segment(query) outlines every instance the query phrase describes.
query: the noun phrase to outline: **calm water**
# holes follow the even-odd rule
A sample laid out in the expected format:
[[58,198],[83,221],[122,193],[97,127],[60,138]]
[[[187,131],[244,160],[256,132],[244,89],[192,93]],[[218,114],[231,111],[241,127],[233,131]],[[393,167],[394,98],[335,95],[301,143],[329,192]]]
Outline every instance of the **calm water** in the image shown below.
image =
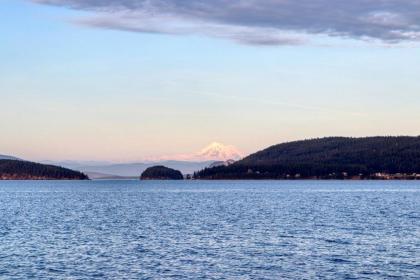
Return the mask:
[[323,182],[319,181],[209,182],[192,181],[183,182],[97,181],[87,182],[0,182],[0,279],[258,279],[420,279],[420,182]]

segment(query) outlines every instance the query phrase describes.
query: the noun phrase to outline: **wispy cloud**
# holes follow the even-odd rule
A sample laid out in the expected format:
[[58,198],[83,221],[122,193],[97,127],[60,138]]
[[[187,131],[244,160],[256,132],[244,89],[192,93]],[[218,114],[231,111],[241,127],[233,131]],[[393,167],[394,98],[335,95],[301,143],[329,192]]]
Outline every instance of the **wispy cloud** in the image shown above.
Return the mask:
[[388,43],[395,43],[420,41],[420,0],[414,0],[264,0],[112,0],[31,0],[38,3],[63,6],[75,9],[91,11],[95,13],[90,17],[78,19],[79,23],[96,27],[126,30],[130,31],[181,35],[196,34],[229,39],[245,44],[268,45],[279,45],[302,44],[307,40],[308,36],[325,35],[333,37],[348,38],[363,40],[372,40]]

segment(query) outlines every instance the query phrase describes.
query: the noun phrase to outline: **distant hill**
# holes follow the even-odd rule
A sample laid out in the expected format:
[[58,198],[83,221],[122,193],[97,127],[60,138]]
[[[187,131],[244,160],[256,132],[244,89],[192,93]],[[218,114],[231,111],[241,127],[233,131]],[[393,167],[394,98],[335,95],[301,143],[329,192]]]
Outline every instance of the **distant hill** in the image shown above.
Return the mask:
[[138,177],[143,171],[150,167],[160,165],[179,170],[184,174],[192,174],[196,171],[203,169],[211,165],[215,161],[187,161],[165,160],[167,161],[145,162],[131,163],[109,164],[101,164],[81,162],[72,162],[68,161],[58,162],[45,162],[49,164],[50,163],[86,173],[92,174],[93,173],[102,173],[112,177],[112,176],[123,177]]
[[147,168],[141,175],[140,178],[142,180],[183,180],[183,176],[181,172],[180,171],[165,167],[166,166],[155,166]]
[[90,179],[95,180],[119,180],[134,179],[138,179],[138,176],[120,176],[108,174],[101,173],[95,172],[87,172],[86,174]]
[[134,162],[130,163],[116,163],[100,161],[77,161],[73,160],[55,161],[43,161],[43,163],[56,165],[80,171],[84,173],[91,174],[90,178],[95,179],[111,178],[114,179],[124,179],[128,177],[134,177],[138,178],[138,174],[146,170],[147,168],[160,165],[179,170],[184,174],[192,174],[209,166],[216,162],[229,162],[233,160],[237,160],[243,157],[241,152],[235,147],[231,145],[226,145],[214,142],[197,152],[192,154],[182,154],[159,158],[155,160]]
[[195,174],[195,178],[200,179],[276,179],[309,178],[337,179],[348,178],[369,178],[378,173],[391,174],[401,173],[406,174],[420,173],[420,137],[369,137],[363,138],[330,137],[292,142],[275,145],[247,157],[229,166],[220,166],[212,168],[207,168]]
[[22,160],[16,157],[5,155],[0,155],[0,160],[4,159],[9,160]]
[[234,161],[236,160],[229,159],[231,160],[221,161],[217,161],[213,162],[210,166],[207,166],[210,168],[222,166],[228,166],[236,162]]
[[89,178],[83,173],[60,167],[51,165],[47,165],[31,162],[18,160],[0,159],[0,180],[47,180],[60,179],[73,180],[85,180]]

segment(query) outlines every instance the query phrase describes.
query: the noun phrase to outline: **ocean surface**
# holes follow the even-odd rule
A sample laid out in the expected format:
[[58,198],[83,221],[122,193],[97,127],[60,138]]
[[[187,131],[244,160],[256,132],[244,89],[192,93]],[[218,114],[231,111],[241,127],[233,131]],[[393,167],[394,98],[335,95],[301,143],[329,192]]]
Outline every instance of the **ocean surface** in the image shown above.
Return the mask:
[[0,279],[420,279],[420,182],[410,181],[167,181],[128,181],[0,181]]

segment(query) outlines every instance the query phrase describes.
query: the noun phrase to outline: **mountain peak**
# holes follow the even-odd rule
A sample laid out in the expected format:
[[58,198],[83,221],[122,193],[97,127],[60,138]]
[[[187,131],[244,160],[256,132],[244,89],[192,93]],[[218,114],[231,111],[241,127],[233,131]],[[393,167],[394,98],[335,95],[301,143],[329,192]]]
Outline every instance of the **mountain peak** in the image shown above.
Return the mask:
[[217,142],[213,142],[207,146],[200,151],[197,155],[197,157],[207,160],[222,160],[224,161],[232,159],[233,160],[237,160],[243,157],[243,154],[235,147],[231,145],[225,145],[221,143]]

